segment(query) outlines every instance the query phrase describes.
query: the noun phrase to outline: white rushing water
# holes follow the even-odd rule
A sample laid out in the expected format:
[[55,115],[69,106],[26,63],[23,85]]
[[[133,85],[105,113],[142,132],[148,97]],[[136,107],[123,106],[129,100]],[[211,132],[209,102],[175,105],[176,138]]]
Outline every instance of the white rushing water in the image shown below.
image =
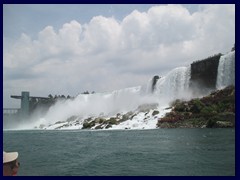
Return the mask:
[[235,85],[235,51],[234,51],[221,56],[219,62],[218,71],[216,87],[217,89],[221,89],[227,86],[231,85]]
[[176,68],[169,72],[166,76],[159,79],[156,85],[155,95],[162,99],[163,99],[168,102],[178,98],[180,99],[185,98],[187,99],[192,96],[191,95],[189,88],[189,84],[191,71],[190,66],[188,67],[180,67]]
[[[86,119],[91,118],[96,118],[100,117],[106,119],[117,116],[117,114],[123,115],[130,112],[133,112],[135,118],[131,118],[117,125],[113,125],[111,129],[151,129],[156,128],[157,120],[166,114],[165,113],[170,111],[170,109],[166,109],[171,101],[177,98],[184,98],[189,97],[188,91],[190,75],[190,67],[179,67],[171,71],[165,76],[160,78],[157,83],[153,94],[151,89],[152,85],[152,79],[144,86],[142,86],[127,88],[106,93],[84,94],[79,94],[75,99],[60,100],[51,107],[45,115],[33,114],[29,121],[24,122],[18,125],[17,129],[27,129],[40,128],[53,129],[61,127],[64,125],[69,124],[60,129],[81,129]],[[142,112],[138,107],[152,107],[148,110]],[[158,115],[153,115],[153,111],[158,111]]]
[[[160,78],[157,82],[154,93],[153,94],[151,89],[152,85],[152,79],[144,86],[135,87],[122,89],[107,93],[81,94],[72,100],[71,99],[58,101],[55,105],[52,106],[44,116],[37,116],[33,115],[31,119],[25,123],[21,123],[18,129],[27,129],[40,128],[53,129],[61,127],[60,129],[82,129],[84,121],[88,118],[97,118],[99,117],[107,119],[118,116],[122,116],[127,113],[132,112],[135,116],[117,125],[113,125],[110,129],[155,129],[158,119],[164,116],[166,112],[170,112],[170,109],[166,109],[171,101],[177,98],[185,98],[190,97],[189,90],[190,67],[179,67],[171,71],[165,76]],[[146,111],[139,110],[139,107],[145,107],[152,107]],[[160,112],[153,115],[154,110]]]
[[[66,123],[69,118],[74,116],[76,122],[78,120],[78,125],[73,125],[67,128],[74,129],[82,128],[85,119],[92,117],[102,117],[107,118],[114,117],[118,114],[122,115],[125,113],[132,112],[136,113],[135,117],[116,126],[114,125],[111,129],[122,129],[126,128],[131,129],[149,129],[156,128],[156,125],[159,118],[165,115],[165,113],[171,111],[164,109],[169,106],[169,102],[177,98],[184,98],[189,97],[188,89],[190,76],[190,67],[180,67],[171,71],[165,76],[160,78],[157,83],[154,93],[150,90],[152,86],[152,79],[146,84],[148,85],[122,89],[107,93],[98,93],[85,95],[81,94],[72,100],[63,100],[58,102],[50,108],[46,115],[42,117],[33,117],[32,123],[27,122],[27,126],[22,124],[20,128],[28,128],[32,129],[34,127],[50,127],[47,129],[54,129]],[[138,111],[139,106],[145,105],[149,105],[157,104],[157,106],[153,108],[147,113]],[[152,115],[154,110],[159,111],[159,115]]]
[[[157,99],[150,95],[141,93],[141,86],[136,87],[127,88],[107,93],[83,94],[78,95],[77,97],[72,100],[68,99],[69,100],[63,100],[59,101],[54,105],[52,106],[44,117],[38,117],[37,121],[35,116],[33,116],[32,124],[28,123],[27,127],[31,129],[33,127],[38,127],[41,125],[48,126],[56,123],[57,122],[65,122],[69,118],[73,116],[77,117],[77,118],[81,125],[86,118],[93,117],[102,117],[106,118],[115,116],[119,113],[126,113],[130,111],[135,111],[141,104],[158,103]],[[24,124],[21,128],[26,126]],[[61,123],[58,124],[61,125]]]
[[[82,129],[84,121],[88,118],[99,118],[109,119],[112,117],[125,116],[123,115],[130,112],[135,115],[117,125],[113,125],[110,129],[151,129],[156,128],[156,126],[158,119],[164,116],[171,109],[166,109],[169,105],[169,103],[176,99],[181,99],[188,100],[193,98],[189,86],[191,71],[190,65],[187,67],[179,67],[172,70],[165,76],[160,77],[155,86],[154,92],[152,92],[152,85],[153,81],[151,78],[145,85],[136,87],[122,89],[107,93],[81,94],[72,100],[68,99],[59,101],[49,109],[46,115],[36,117],[35,115],[31,120],[32,124],[28,121],[25,125],[24,123],[19,126],[19,129],[33,129],[34,127],[39,128],[53,129],[61,127],[60,129]],[[222,56],[219,61],[217,81],[217,89],[222,88],[231,84],[235,85],[235,51]],[[144,105],[151,106],[151,108],[147,111],[142,112],[139,108]],[[154,114],[154,111],[158,111],[158,114]]]

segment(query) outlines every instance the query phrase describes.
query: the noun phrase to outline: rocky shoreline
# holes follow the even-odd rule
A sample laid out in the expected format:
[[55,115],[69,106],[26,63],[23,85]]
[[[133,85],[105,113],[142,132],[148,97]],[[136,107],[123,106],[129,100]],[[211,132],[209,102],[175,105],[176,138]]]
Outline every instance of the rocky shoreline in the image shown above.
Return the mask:
[[209,95],[202,98],[198,98],[187,101],[176,100],[171,104],[172,108],[171,112],[165,114],[165,116],[159,119],[157,125],[158,128],[235,128],[235,86],[229,86],[221,90],[218,90],[213,92]]
[[34,127],[37,129],[94,129],[98,130],[105,129],[144,129],[167,128],[235,128],[235,86],[230,86],[221,90],[217,90],[206,96],[202,98],[196,98],[189,101],[176,100],[170,104],[170,107],[166,108],[167,107],[162,108],[158,107],[158,103],[146,104],[141,105],[133,111],[118,113],[112,116],[105,116],[103,113],[98,116],[92,116],[85,118],[78,116],[72,116],[65,120],[67,121],[58,121],[53,124],[46,126],[42,124],[38,127]]
[[[103,114],[97,117],[90,117],[85,119],[81,119],[81,118],[76,116],[72,116],[65,121],[67,122],[63,122],[59,121],[54,124],[50,126],[54,129],[61,129],[68,128],[72,126],[79,126],[81,130],[82,129],[97,129],[95,130],[104,129],[111,129],[115,126],[121,125],[126,129],[131,129],[131,123],[133,123],[133,127],[134,126],[138,127],[137,122],[140,123],[141,120],[145,122],[146,126],[149,122],[151,122],[156,119],[155,128],[156,128],[157,119],[161,117],[160,111],[158,108],[158,104],[156,103],[153,103],[149,104],[145,104],[138,106],[138,108],[134,111],[130,111],[126,113],[118,113],[114,116],[106,117]],[[46,129],[46,127],[42,126],[38,128],[42,129]],[[168,112],[170,111],[168,110],[164,110]]]

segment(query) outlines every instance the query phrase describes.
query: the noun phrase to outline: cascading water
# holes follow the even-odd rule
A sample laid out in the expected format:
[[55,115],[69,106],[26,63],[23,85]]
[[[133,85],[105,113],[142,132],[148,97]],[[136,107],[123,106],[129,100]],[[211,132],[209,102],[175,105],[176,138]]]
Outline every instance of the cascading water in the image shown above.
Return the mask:
[[146,84],[142,86],[141,87],[140,93],[143,95],[149,95],[153,93],[152,89],[153,83],[153,78],[152,78],[148,80],[147,84]]
[[124,113],[136,110],[139,105],[147,103],[152,103],[157,101],[154,98],[141,94],[141,86],[136,87],[128,88],[118,90],[108,93],[99,93],[83,95],[83,94],[78,95],[74,100],[63,100],[58,102],[53,106],[49,109],[48,113],[37,121],[34,121],[34,126],[38,127],[42,124],[46,126],[53,124],[57,122],[62,122],[72,117],[78,117],[83,120],[89,117],[96,117],[103,116],[110,117],[115,115],[118,113]]
[[217,80],[216,87],[217,89],[221,89],[230,85],[235,85],[235,51],[231,52],[230,52],[225,55],[221,56],[219,61],[218,70]]
[[[73,115],[81,116],[82,117],[95,116],[99,116],[99,114],[110,115],[122,110],[123,110],[124,107],[131,109],[134,105],[126,103],[128,101],[129,97],[136,98],[133,96],[137,96],[137,93],[134,92],[138,90],[129,88],[124,91],[122,90],[115,91],[111,93],[100,93],[85,95],[79,95],[75,100],[68,102],[63,102],[56,105],[50,109],[48,115],[47,113],[46,119],[52,119],[53,122],[57,120],[64,120]],[[63,113],[60,113],[59,110],[61,108]],[[124,102],[127,106],[123,106]],[[56,118],[57,116],[58,114],[58,118]]]
[[179,98],[187,98],[190,96],[189,85],[191,68],[189,67],[178,67],[180,68],[176,68],[169,72],[166,76],[159,79],[156,85],[156,89],[154,93],[156,95],[161,99],[162,99],[169,102],[170,101]]
[[146,86],[145,93],[147,94],[151,94],[152,92],[152,86],[153,82],[152,79],[153,78],[149,79],[147,85]]
[[[37,118],[36,116],[32,118],[32,123],[27,122],[25,128],[39,127],[42,125],[46,126],[71,121],[75,118],[75,123],[83,123],[85,118],[103,116],[108,117],[115,116],[120,113],[127,113],[131,111],[135,111],[139,106],[143,105],[156,104],[163,109],[159,110],[161,113],[168,106],[171,101],[178,99],[184,99],[186,100],[192,98],[192,93],[189,86],[191,73],[191,66],[186,67],[179,67],[172,70],[165,76],[156,79],[152,78],[148,81],[146,85],[131,88],[127,88],[107,93],[98,93],[78,96],[72,100],[63,100],[58,102],[50,108],[46,115]],[[216,85],[218,89],[223,88],[229,85],[235,85],[235,51],[234,51],[220,57],[219,62],[217,80]],[[146,112],[144,116],[140,114],[137,122],[140,122],[142,117],[142,122],[145,123],[147,117],[145,117]],[[155,127],[156,123],[153,119],[150,121],[155,123],[150,127]],[[23,129],[24,125],[22,125]]]
[[[53,106],[49,110],[47,114],[43,117],[39,117],[37,121],[35,119],[32,124],[28,123],[29,127],[41,127],[42,124],[45,127],[56,124],[70,121],[74,118],[77,124],[77,122],[81,124],[85,121],[83,120],[90,117],[108,117],[115,116],[119,113],[126,113],[131,111],[135,111],[140,105],[153,104],[157,104],[161,107],[167,107],[170,101],[180,98],[181,99],[190,97],[189,91],[189,87],[190,73],[191,69],[189,65],[189,67],[181,67],[171,70],[166,76],[162,77],[157,81],[154,92],[152,92],[152,86],[153,82],[151,79],[148,83],[146,87],[142,86],[118,90],[108,93],[98,93],[86,95],[78,95],[75,99],[71,100],[63,100],[58,102]],[[154,122],[153,120],[150,121],[155,123],[150,127],[155,127],[156,118]],[[142,123],[145,123],[144,116],[139,119],[143,118]]]

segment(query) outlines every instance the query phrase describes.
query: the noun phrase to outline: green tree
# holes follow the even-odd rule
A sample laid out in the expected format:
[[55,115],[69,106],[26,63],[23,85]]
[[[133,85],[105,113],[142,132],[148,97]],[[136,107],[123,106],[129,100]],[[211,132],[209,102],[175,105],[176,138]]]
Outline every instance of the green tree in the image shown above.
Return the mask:
[[48,96],[51,100],[53,97],[50,93]]

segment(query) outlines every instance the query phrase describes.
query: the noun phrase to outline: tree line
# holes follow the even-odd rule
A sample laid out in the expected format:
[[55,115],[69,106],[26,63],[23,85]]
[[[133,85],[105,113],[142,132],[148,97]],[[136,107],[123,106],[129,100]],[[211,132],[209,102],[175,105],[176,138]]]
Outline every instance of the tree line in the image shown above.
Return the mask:
[[[53,99],[74,99],[75,97],[68,95],[67,96],[63,95],[54,95],[54,97],[51,93],[50,95],[49,93],[48,98]],[[85,91],[79,94],[95,94],[95,91],[93,91],[90,93],[89,91]]]

